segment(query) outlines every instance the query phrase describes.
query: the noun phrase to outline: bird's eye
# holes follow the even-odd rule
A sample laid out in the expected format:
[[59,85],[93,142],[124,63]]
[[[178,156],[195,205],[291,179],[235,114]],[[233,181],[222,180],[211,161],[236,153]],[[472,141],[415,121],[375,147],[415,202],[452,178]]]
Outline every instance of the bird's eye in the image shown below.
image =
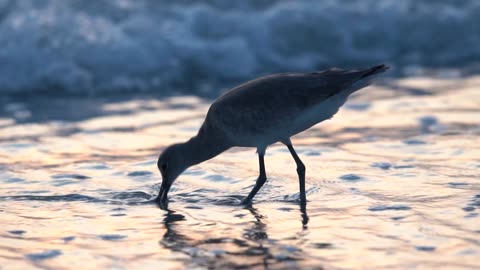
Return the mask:
[[166,170],[168,167],[168,163],[164,163],[161,165],[161,169],[163,170]]

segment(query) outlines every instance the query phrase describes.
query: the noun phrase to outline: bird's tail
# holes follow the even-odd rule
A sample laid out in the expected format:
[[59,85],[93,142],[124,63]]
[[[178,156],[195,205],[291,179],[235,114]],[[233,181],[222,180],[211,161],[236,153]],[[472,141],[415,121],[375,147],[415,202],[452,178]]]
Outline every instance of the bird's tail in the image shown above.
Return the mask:
[[371,84],[373,77],[377,74],[382,73],[389,69],[389,66],[382,64],[380,65],[375,66],[363,70],[355,71],[359,76],[354,81],[347,89],[349,90],[345,91],[350,94],[355,92]]
[[365,78],[373,75],[376,74],[384,72],[389,69],[389,66],[382,64],[380,65],[374,66],[366,70],[367,72],[361,76],[361,78]]

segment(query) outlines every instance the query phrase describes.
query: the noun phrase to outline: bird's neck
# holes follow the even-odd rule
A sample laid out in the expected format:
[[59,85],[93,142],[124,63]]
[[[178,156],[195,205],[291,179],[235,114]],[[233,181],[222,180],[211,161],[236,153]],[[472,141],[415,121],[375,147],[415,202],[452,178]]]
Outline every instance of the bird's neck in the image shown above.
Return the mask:
[[184,156],[186,163],[190,166],[198,164],[202,162],[210,159],[216,156],[230,148],[230,146],[222,141],[216,141],[200,135],[196,135],[198,136],[193,137],[188,141],[183,144],[185,150],[184,152]]

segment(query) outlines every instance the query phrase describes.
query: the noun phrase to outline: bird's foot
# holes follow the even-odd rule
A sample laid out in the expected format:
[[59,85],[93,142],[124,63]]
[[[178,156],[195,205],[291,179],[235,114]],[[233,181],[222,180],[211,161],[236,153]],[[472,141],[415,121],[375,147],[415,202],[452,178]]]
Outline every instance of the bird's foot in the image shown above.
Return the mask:
[[252,200],[248,198],[244,198],[241,202],[240,204],[244,206],[251,206],[252,204]]
[[160,197],[158,197],[155,199],[155,203],[159,206],[160,209],[164,210],[168,210],[168,200],[161,200]]

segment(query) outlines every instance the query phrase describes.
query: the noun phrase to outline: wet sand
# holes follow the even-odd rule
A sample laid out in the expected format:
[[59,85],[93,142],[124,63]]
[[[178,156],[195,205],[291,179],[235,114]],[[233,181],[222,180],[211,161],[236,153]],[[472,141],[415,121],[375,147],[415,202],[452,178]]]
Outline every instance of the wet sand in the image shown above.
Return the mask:
[[239,202],[252,188],[258,173],[255,148],[236,148],[186,171],[171,187],[169,213],[148,202],[157,194],[161,178],[156,168],[156,158],[163,148],[171,143],[185,140],[194,135],[202,122],[211,100],[186,96],[162,98],[155,97],[23,99],[2,99],[3,111],[0,117],[0,269],[153,269],[206,269],[210,267],[230,269],[295,269],[404,269],[409,268],[474,269],[479,267],[480,245],[480,77],[461,79],[413,78],[388,82],[362,90],[352,98],[335,117],[293,138],[296,148],[307,167],[306,181],[308,222],[298,206],[298,186],[295,164],[284,146],[276,143],[267,149],[266,166],[268,181],[256,197],[252,208],[240,207]]

